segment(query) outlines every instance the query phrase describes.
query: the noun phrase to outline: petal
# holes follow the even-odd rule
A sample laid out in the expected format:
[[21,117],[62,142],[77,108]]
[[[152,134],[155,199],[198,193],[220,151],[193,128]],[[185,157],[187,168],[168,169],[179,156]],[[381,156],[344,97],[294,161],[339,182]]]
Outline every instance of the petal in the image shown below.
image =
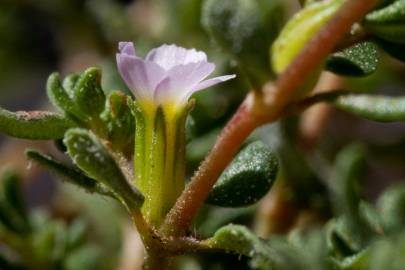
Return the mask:
[[230,75],[226,75],[217,77],[203,81],[199,83],[195,86],[189,91],[187,92],[186,97],[187,99],[194,93],[204,89],[228,80],[235,78],[237,76],[234,74]]
[[[165,74],[164,70],[156,64],[152,62],[145,61],[137,57],[133,56],[123,53],[116,55],[119,72],[127,85],[132,91],[137,99],[146,99],[151,100],[153,99],[154,91],[159,82],[162,80]],[[123,48],[126,49],[127,47]]]
[[215,65],[211,63],[205,62],[200,62],[196,63],[190,63],[186,65],[180,65],[174,67],[166,73],[167,77],[163,80],[159,84],[156,89],[154,98],[156,103],[161,103],[167,101],[177,102],[184,99],[188,92],[209,75],[215,69]]
[[207,62],[207,57],[205,53],[200,51],[196,51],[195,49],[187,49],[173,45],[169,45],[165,44],[161,46],[150,51],[146,57],[146,61],[151,61],[156,63],[166,70],[168,70],[178,65],[185,65],[189,63],[200,62]]
[[118,45],[120,53],[136,56],[135,50],[134,46],[132,42],[119,42],[119,45]]

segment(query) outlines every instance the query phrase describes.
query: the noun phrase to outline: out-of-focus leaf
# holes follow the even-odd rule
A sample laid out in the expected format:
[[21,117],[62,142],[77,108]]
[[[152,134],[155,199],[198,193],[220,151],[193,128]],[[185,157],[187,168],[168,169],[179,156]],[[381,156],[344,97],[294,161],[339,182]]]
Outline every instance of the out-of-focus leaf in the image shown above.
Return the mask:
[[391,187],[386,190],[379,198],[377,204],[378,210],[380,213],[383,224],[385,229],[389,232],[398,232],[404,229],[405,225],[405,184],[398,184]]
[[372,42],[364,42],[355,45],[340,52],[335,53],[328,58],[326,64],[326,69],[340,75],[347,76],[366,76],[371,74],[376,71],[379,61],[379,54],[376,45]]
[[278,0],[272,1],[261,0],[257,1],[245,0],[224,0],[220,1],[214,0],[207,0],[203,6],[202,19],[202,24],[222,49],[230,54],[238,62],[239,66],[246,74],[254,86],[261,86],[271,75],[271,69],[267,60],[268,48],[277,35],[284,17],[283,2]]
[[366,249],[362,251],[351,256],[344,258],[342,261],[338,262],[339,269],[342,270],[366,270],[369,263],[370,253],[370,249]]
[[60,115],[49,112],[41,111],[21,112],[11,112],[0,107],[0,132],[1,132],[13,137],[25,139],[40,140],[59,139],[63,137],[67,129],[76,126],[73,122]]
[[4,198],[8,205],[12,208],[14,212],[14,216],[19,219],[25,231],[28,231],[30,228],[29,220],[27,211],[24,199],[23,200],[22,188],[20,185],[19,179],[15,172],[11,170],[7,170],[2,176],[1,183],[3,187]]
[[69,254],[64,262],[64,269],[69,270],[95,270],[100,269],[100,264],[101,254],[99,249],[95,246],[91,245],[87,245],[80,248]]
[[123,173],[112,156],[95,135],[85,129],[71,129],[65,134],[64,142],[68,149],[68,153],[73,160],[75,164],[91,177],[110,188],[115,195],[122,200],[125,205],[130,208],[138,208],[143,204],[144,198],[142,194],[136,188],[129,184]]
[[383,122],[404,121],[405,119],[405,97],[391,97],[374,95],[360,94],[348,94],[346,95],[342,95],[338,97],[333,100],[333,104],[338,108],[358,116],[371,120]]
[[405,62],[405,45],[403,44],[398,44],[380,39],[377,39],[376,41],[379,46],[388,54],[393,57],[403,62]]
[[114,195],[98,182],[82,173],[78,168],[74,168],[70,166],[63,164],[52,157],[41,153],[37,151],[28,149],[26,152],[27,157],[32,160],[63,177],[63,180],[78,186],[91,193],[97,193],[114,197]]
[[314,34],[328,21],[329,21],[344,1],[340,0],[332,0],[326,1],[315,2],[305,7],[300,11],[294,15],[283,29],[271,48],[272,66],[275,72],[279,73],[283,72],[286,68],[295,58],[301,51]]
[[383,8],[370,13],[366,16],[364,21],[364,25],[368,31],[377,36],[388,41],[395,43],[405,44],[405,0],[396,0],[391,4]]
[[246,206],[254,203],[261,199],[269,190],[276,178],[278,169],[278,160],[275,154],[269,147],[259,141],[250,144],[238,154],[234,160],[223,173],[213,188],[207,199],[208,203],[221,206],[232,207]]
[[86,235],[87,225],[84,221],[80,219],[77,219],[73,221],[73,222],[69,227],[67,233],[67,248],[70,250],[74,249],[82,244]]
[[381,239],[373,244],[370,251],[370,260],[368,265],[367,270],[380,270],[384,269],[395,270],[403,270],[405,263],[405,234],[401,232],[401,234]]

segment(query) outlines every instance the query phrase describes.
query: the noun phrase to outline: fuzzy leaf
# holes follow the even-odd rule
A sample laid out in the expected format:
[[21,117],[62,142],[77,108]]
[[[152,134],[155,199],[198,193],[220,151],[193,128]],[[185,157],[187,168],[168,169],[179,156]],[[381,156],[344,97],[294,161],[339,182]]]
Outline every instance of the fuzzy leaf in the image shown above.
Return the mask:
[[[83,112],[87,116],[89,116],[93,119],[97,119],[104,108],[105,100],[106,100],[105,95],[101,87],[101,71],[96,68],[89,68],[83,72],[74,84],[73,97],[74,102],[76,103],[81,112]],[[72,81],[76,78],[72,77]]]
[[128,104],[128,96],[121,92],[117,91],[112,91],[107,99],[105,109],[101,115],[102,120],[104,121],[107,127],[107,134],[108,140],[112,143],[113,147],[121,150],[125,150],[129,148],[132,150],[133,143],[135,130],[135,120],[130,108]]
[[345,76],[366,76],[371,74],[375,72],[377,68],[379,61],[379,56],[378,52],[377,47],[373,42],[364,42],[355,45],[340,52],[334,54],[327,59],[326,69],[340,75]]
[[123,173],[109,152],[94,134],[86,130],[76,128],[78,129],[71,129],[65,134],[64,142],[68,149],[68,153],[71,157],[76,165],[84,171],[89,176],[110,188],[115,195],[122,200],[125,205],[130,208],[138,208],[142,205],[144,198],[142,194],[134,187],[128,183]]
[[405,97],[391,97],[372,95],[368,95],[364,94],[360,95],[352,94],[348,94],[337,97],[332,103],[338,108],[358,116],[363,117],[367,119],[377,121],[384,122],[405,121]]
[[370,13],[366,17],[364,21],[364,25],[368,31],[377,36],[385,40],[395,43],[405,44],[405,0],[398,0],[383,8]]
[[48,169],[54,172],[63,177],[64,180],[81,188],[85,190],[90,193],[98,193],[102,195],[106,195],[114,197],[106,188],[96,181],[90,178],[85,175],[77,168],[71,167],[60,162],[55,160],[53,157],[43,154],[35,150],[29,150],[25,153],[29,159],[34,161]]
[[283,1],[269,1],[261,0],[257,1],[245,0],[224,0],[220,1],[214,0],[207,0],[203,6],[202,17],[202,23],[205,28],[220,47],[234,58],[253,84],[258,86],[267,80],[271,73],[271,69],[267,60],[267,56],[268,48],[279,32],[284,15]]
[[36,140],[46,140],[63,138],[65,132],[70,128],[76,126],[73,122],[59,115],[50,112],[40,111],[22,112],[24,111],[16,112],[11,112],[0,107],[0,132],[16,138]]
[[272,150],[261,142],[255,142],[250,144],[238,154],[234,160],[222,174],[209,195],[207,202],[216,205],[230,207],[246,206],[255,203],[263,197],[268,192],[277,176],[278,166],[278,160]]
[[54,73],[49,76],[47,83],[47,91],[48,97],[51,102],[59,111],[64,113],[66,116],[79,123],[82,123],[83,119],[86,119],[86,115],[81,111],[63,87],[61,83],[59,73]]

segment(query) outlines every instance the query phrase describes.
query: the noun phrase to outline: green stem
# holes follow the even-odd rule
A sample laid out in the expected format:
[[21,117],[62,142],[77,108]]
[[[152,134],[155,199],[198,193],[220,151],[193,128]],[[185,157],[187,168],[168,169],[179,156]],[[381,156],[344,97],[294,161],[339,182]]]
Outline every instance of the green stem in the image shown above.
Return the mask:
[[161,107],[156,108],[144,106],[137,106],[136,119],[135,146],[135,184],[145,196],[145,202],[142,208],[142,211],[148,223],[158,229],[163,219],[183,190],[184,189],[185,169],[185,121],[188,109],[179,110],[174,113]]

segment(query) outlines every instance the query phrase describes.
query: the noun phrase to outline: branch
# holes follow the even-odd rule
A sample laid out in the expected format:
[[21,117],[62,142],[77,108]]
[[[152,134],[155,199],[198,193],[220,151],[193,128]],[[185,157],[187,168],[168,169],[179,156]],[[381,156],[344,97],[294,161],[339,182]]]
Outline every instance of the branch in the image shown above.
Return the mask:
[[[227,166],[237,152],[240,146],[253,130],[264,123],[274,121],[279,118],[285,107],[291,99],[295,91],[315,69],[334,48],[343,37],[350,29],[353,23],[361,19],[375,4],[377,0],[349,0],[341,9],[330,22],[323,27],[314,37],[295,60],[279,78],[276,82],[275,87],[271,87],[272,91],[264,91],[264,96],[257,92],[251,93],[225,127],[213,148],[174,206],[168,214],[162,228],[163,233],[167,235],[184,235],[197,211],[201,207],[220,174]],[[249,97],[259,98],[259,102],[253,102]]]

